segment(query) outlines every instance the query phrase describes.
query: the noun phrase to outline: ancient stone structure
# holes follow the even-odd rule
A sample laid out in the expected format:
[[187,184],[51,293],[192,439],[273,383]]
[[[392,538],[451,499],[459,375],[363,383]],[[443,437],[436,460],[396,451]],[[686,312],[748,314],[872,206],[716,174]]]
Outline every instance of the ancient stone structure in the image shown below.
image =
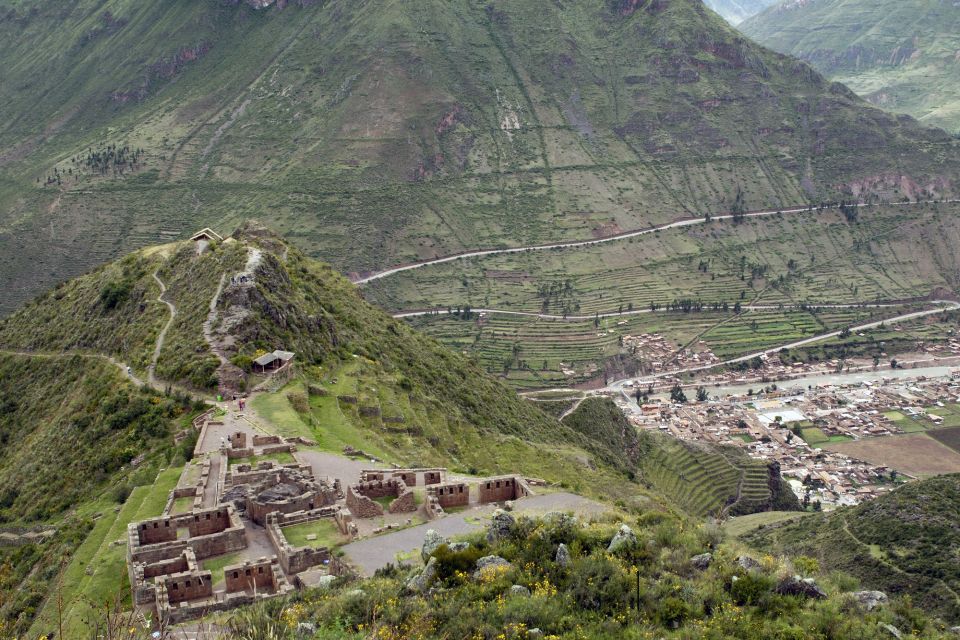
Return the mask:
[[316,480],[309,468],[291,466],[287,467],[275,467],[253,484],[245,500],[245,513],[250,519],[259,524],[264,524],[268,514],[276,512],[287,514],[299,511],[308,511],[335,504],[337,497],[337,488]]
[[386,497],[395,497],[388,507],[389,513],[416,512],[416,504],[413,492],[401,478],[392,478],[387,480],[374,480],[361,482],[348,487],[346,497],[346,503],[352,514],[358,518],[369,518],[384,515],[384,508],[374,499]]
[[453,507],[464,507],[469,505],[469,498],[470,494],[469,487],[466,483],[461,482],[429,486],[427,489],[428,496],[436,497],[438,503],[444,510]]
[[327,519],[333,519],[341,533],[346,535],[350,530],[351,516],[338,507],[326,507],[321,509],[290,514],[272,513],[267,516],[266,526],[268,536],[275,550],[280,564],[288,575],[300,573],[316,566],[331,566],[332,555],[327,547],[315,546],[293,547],[284,536],[282,528]]
[[522,477],[514,476],[501,476],[482,480],[478,485],[479,493],[479,503],[484,504],[518,499],[530,495],[531,492],[529,487]]
[[[247,543],[243,524],[232,505],[222,505],[214,508],[202,510],[179,516],[166,516],[128,525],[128,564],[132,567],[137,563],[151,564],[178,557],[186,549],[191,549],[197,559],[201,559],[233,552],[245,548]],[[178,532],[186,528],[187,536],[179,536]]]
[[423,485],[425,486],[442,483],[446,473],[446,469],[442,468],[397,468],[393,469],[366,469],[361,471],[361,481],[382,481],[391,478],[402,478],[408,486],[418,486],[418,476],[423,476]]

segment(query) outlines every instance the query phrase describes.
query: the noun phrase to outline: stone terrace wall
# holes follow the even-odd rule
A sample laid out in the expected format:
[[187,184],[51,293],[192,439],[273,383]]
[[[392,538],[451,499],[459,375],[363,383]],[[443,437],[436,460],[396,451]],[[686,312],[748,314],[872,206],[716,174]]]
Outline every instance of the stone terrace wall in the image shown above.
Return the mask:
[[252,440],[254,448],[255,447],[276,444],[281,444],[282,442],[281,437],[274,435],[259,435],[255,434]]
[[397,468],[395,469],[366,469],[361,471],[361,477],[362,481],[384,481],[390,478],[402,478],[408,486],[417,486],[418,482],[417,477],[422,474],[424,478],[424,485],[440,484],[447,473],[445,468]]
[[446,484],[430,486],[427,490],[428,495],[436,497],[440,506],[445,509],[453,507],[469,506],[470,487],[465,483],[450,483]]
[[186,547],[179,556],[168,560],[162,560],[154,564],[136,563],[128,564],[128,570],[134,602],[138,604],[149,604],[155,602],[156,596],[156,589],[153,579],[159,576],[179,573],[196,572],[198,568],[194,552]]

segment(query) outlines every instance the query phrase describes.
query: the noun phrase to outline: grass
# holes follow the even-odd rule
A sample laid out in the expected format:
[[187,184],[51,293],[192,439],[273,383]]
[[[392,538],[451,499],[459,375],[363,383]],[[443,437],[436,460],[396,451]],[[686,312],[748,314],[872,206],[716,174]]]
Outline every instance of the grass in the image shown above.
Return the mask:
[[724,522],[722,527],[725,533],[733,537],[737,537],[742,536],[769,525],[791,520],[809,515],[809,512],[786,511],[769,511],[731,518]]
[[[290,544],[296,547],[325,547],[333,549],[342,545],[349,541],[349,537],[342,534],[336,524],[332,520],[323,519],[316,521],[282,528],[284,536]],[[311,540],[307,539],[307,535],[315,535],[317,539]]]
[[[92,531],[81,545],[61,578],[60,594],[64,603],[64,628],[69,633],[81,634],[85,619],[95,614],[93,607],[112,602],[117,592],[129,601],[129,583],[126,576],[126,545],[113,545],[114,541],[126,539],[127,524],[161,515],[170,491],[175,487],[181,470],[173,468],[161,472],[152,486],[136,487],[118,513],[114,514],[107,504],[95,503],[90,507],[103,509]],[[43,630],[56,625],[56,602],[48,601],[38,616],[31,633],[37,635]]]
[[175,515],[187,513],[191,511],[193,506],[194,501],[194,497],[184,497],[175,499],[171,513]]
[[240,563],[243,559],[243,552],[234,553],[217,556],[201,561],[201,568],[211,572],[215,588],[221,585],[225,582],[225,576],[224,571],[225,567]]
[[291,464],[297,462],[291,453],[283,451],[256,456],[240,458],[231,458],[229,461],[230,466],[245,464],[255,465],[263,461],[272,461],[282,465]]

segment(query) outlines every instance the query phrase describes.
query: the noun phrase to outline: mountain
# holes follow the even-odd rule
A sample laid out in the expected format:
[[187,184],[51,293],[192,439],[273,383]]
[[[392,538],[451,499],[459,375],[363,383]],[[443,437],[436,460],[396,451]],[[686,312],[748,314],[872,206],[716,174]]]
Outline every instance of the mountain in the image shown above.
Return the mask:
[[960,602],[956,596],[960,586],[960,566],[956,561],[960,548],[960,475],[954,474],[906,484],[888,495],[855,507],[795,520],[785,524],[765,526],[744,538],[747,543],[777,553],[804,554],[819,559],[821,566],[849,572],[860,579],[865,587],[879,589],[892,594],[910,594],[916,604],[956,623],[960,620]]
[[957,61],[960,50],[960,6],[949,0],[866,0],[859,2],[847,0],[792,0],[773,7],[741,24],[740,29],[755,40],[776,50],[805,60],[829,78],[843,83],[875,105],[894,112],[909,114],[925,124],[940,127],[955,133],[960,132],[960,74]]
[[[173,442],[204,406],[200,398],[243,390],[258,380],[251,372],[252,358],[278,348],[295,351],[299,374],[282,389],[256,393],[250,405],[282,435],[312,440],[320,450],[340,454],[349,446],[385,460],[417,466],[444,466],[466,474],[522,473],[629,508],[662,503],[685,509],[698,488],[661,494],[657,481],[642,485],[637,480],[674,455],[668,438],[652,440],[636,432],[610,400],[588,399],[560,423],[485,373],[479,364],[422,335],[362,300],[356,288],[328,265],[312,259],[260,224],[248,222],[223,242],[182,242],[144,248],[54,288],[0,322],[0,533],[56,532],[36,544],[0,550],[0,561],[12,569],[0,575],[0,611],[17,632],[26,630],[41,610],[46,624],[55,619],[48,596],[63,583],[67,610],[113,597],[124,583],[123,549],[111,544],[130,521],[158,515],[193,450],[193,441]],[[706,466],[736,469],[720,451],[702,447],[699,456]],[[711,490],[704,510],[719,511],[727,495]],[[737,472],[722,476],[736,492]],[[743,501],[749,512],[766,508]]]
[[214,0],[156,3],[83,0],[37,4],[5,0],[0,3],[0,54],[5,80],[0,87],[0,276],[0,312],[8,312],[38,292],[138,247],[181,239],[200,226],[233,227],[251,216],[262,219],[306,251],[345,272],[359,272],[477,247],[521,245],[591,237],[731,208],[735,202],[757,209],[853,196],[857,184],[873,184],[876,193],[907,179],[934,198],[953,193],[960,151],[946,134],[872,108],[842,86],[825,80],[805,64],[754,45],[697,0],[469,1],[357,1],[250,3]]
[[731,24],[736,25],[749,18],[759,13],[768,7],[777,2],[777,0],[704,0],[705,4],[711,9],[719,14]]

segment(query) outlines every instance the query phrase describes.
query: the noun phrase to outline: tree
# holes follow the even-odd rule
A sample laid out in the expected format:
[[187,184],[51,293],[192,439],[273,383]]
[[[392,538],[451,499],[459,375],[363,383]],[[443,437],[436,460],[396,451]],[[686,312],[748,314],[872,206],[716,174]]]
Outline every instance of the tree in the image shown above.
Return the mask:
[[696,399],[700,402],[704,402],[708,400],[709,396],[707,390],[703,386],[697,387],[696,395]]
[[740,224],[744,219],[746,210],[745,208],[744,197],[742,189],[738,186],[734,201],[731,207],[732,219],[734,224]]
[[671,401],[676,402],[674,403],[682,404],[687,402],[687,398],[682,388],[678,382],[671,390],[670,395]]

